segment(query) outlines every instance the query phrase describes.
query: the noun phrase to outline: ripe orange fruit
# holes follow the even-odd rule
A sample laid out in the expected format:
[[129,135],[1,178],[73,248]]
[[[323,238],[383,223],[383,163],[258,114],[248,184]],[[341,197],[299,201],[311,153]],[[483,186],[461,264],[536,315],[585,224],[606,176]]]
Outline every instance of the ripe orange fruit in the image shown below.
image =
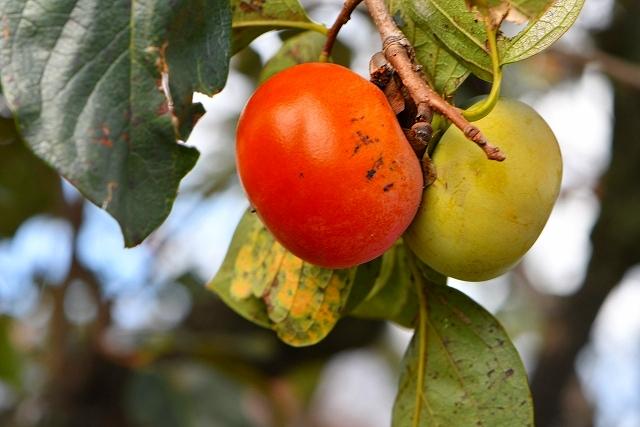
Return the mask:
[[416,213],[422,195],[422,174],[419,162],[406,139],[384,95],[376,86],[348,69],[338,65],[325,63],[306,63],[289,68],[275,75],[258,88],[242,112],[238,125],[236,155],[240,179],[251,203],[266,226],[283,246],[302,259],[316,265],[331,268],[346,268],[369,261],[385,252],[407,228]]

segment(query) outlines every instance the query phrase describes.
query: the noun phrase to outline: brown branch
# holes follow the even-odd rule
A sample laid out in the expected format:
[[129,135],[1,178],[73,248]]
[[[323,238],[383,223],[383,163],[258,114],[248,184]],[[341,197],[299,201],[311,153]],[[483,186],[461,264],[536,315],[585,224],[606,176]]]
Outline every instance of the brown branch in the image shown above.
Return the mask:
[[331,54],[332,49],[338,34],[343,25],[345,25],[350,19],[352,13],[355,9],[363,0],[346,0],[341,11],[335,22],[329,30],[326,41],[321,53],[320,61],[324,62],[328,60]]
[[604,73],[613,79],[619,82],[637,90],[640,89],[640,65],[596,49],[590,53],[585,53],[575,52],[557,48],[553,48],[548,51],[547,55],[557,58],[562,61],[567,61],[582,67],[591,64],[595,65]]
[[460,110],[451,105],[439,95],[427,84],[419,70],[413,61],[413,49],[404,35],[395,24],[387,9],[383,0],[364,0],[371,16],[381,36],[385,55],[401,79],[419,110],[426,107],[439,112],[449,119],[452,123],[462,131],[466,137],[482,148],[489,159],[499,161],[505,160],[505,156],[498,148],[489,143],[480,130],[463,117]]

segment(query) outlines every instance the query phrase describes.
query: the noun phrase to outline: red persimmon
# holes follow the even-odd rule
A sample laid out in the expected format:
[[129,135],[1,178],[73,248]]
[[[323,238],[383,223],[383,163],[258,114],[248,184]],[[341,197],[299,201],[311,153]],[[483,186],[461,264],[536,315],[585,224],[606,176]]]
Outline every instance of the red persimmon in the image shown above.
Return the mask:
[[376,86],[348,69],[338,65],[325,63],[306,63],[289,68],[272,77],[258,88],[242,112],[237,129],[237,165],[241,181],[251,203],[266,226],[284,247],[307,262],[329,268],[346,268],[369,261],[385,252],[402,234],[415,216],[421,197],[423,184],[420,164],[405,137],[385,96]]

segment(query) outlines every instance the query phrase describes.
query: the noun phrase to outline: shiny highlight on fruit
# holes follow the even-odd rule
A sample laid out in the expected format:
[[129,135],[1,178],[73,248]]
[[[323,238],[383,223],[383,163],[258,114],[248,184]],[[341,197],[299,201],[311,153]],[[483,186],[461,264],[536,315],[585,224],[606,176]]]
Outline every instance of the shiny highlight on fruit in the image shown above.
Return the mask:
[[373,84],[343,66],[326,63],[308,63],[289,68],[275,75],[258,88],[243,111],[238,124],[236,155],[240,179],[252,205],[266,226],[283,246],[302,259],[316,265],[331,268],[346,268],[366,262],[382,254],[400,237],[415,216],[422,193],[422,174],[419,161],[407,141],[383,93]]

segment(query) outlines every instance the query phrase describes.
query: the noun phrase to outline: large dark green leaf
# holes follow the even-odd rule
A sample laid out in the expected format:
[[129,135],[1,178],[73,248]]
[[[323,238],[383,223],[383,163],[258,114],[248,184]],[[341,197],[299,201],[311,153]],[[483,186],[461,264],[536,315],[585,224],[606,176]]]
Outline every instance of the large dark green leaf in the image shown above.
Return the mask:
[[[92,201],[105,209],[119,221],[128,246],[138,244],[165,219],[171,208],[179,181],[194,166],[198,152],[179,143],[177,139],[185,139],[201,111],[201,107],[191,105],[191,93],[195,90],[211,94],[222,88],[225,82],[229,59],[230,9],[226,0],[193,0],[132,2],[128,0],[101,1],[97,0],[5,0],[1,3],[0,16],[3,36],[0,40],[0,60],[3,86],[10,106],[16,115],[23,135],[36,154],[47,161]],[[165,94],[168,85],[172,96]]]
[[[0,238],[11,236],[24,221],[33,215],[41,213],[53,213],[61,201],[61,182],[56,173],[33,154],[22,142],[15,128],[14,120],[0,117]],[[0,102],[4,99],[0,95]]]
[[426,293],[427,317],[426,330],[416,332],[405,355],[398,393],[393,412],[393,427],[420,426],[461,426],[522,427],[534,425],[533,408],[525,371],[517,352],[503,328],[493,316],[464,294],[452,288],[427,281]]
[[277,29],[294,28],[312,30],[319,32],[326,33],[326,28],[310,20],[301,4],[298,0],[230,0],[233,13],[233,20],[232,49],[234,53],[239,51],[245,47],[253,40],[260,35],[271,30]]
[[453,93],[469,74],[469,70],[453,55],[445,49],[444,45],[438,41],[429,28],[423,25],[417,25],[413,20],[412,9],[413,0],[389,0],[388,6],[396,22],[415,49],[417,62],[422,66],[431,87],[446,97]]
[[333,328],[342,315],[355,277],[356,269],[340,270],[329,270],[309,264],[290,253],[276,241],[254,213],[247,212],[236,229],[231,245],[220,270],[208,286],[222,298],[227,305],[246,318],[260,325],[273,329],[284,342],[296,346],[312,345],[323,339]]

